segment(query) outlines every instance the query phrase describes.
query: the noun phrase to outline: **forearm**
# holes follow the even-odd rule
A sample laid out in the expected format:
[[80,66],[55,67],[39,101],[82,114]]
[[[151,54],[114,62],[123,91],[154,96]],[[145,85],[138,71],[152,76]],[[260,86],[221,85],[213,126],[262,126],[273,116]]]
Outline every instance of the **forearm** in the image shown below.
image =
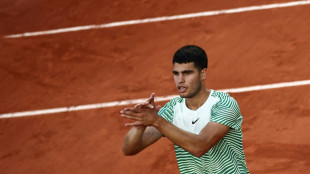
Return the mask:
[[146,127],[142,126],[144,127],[140,126],[142,127],[133,127],[127,134],[124,139],[122,146],[123,153],[126,155],[134,155],[138,153],[142,150],[142,140],[143,134],[146,128]]
[[195,156],[200,156],[204,154],[207,150],[211,148],[212,147],[208,147],[211,146],[206,139],[200,135],[194,134],[181,129],[170,123],[161,117],[158,117],[158,120],[154,123],[154,127],[157,129],[170,140],[176,144],[189,152]]
[[162,135],[157,129],[152,126],[145,127],[143,126],[134,126],[128,133],[125,137],[122,148],[125,155],[134,155],[138,153],[150,145],[154,143],[159,139],[163,136]]
[[[121,116],[135,121],[135,122],[125,124],[128,126],[148,126],[144,133],[142,134],[138,140],[136,138],[134,142],[141,142],[136,144],[137,145],[136,149],[141,150],[156,141],[163,135],[179,146],[186,150],[195,156],[199,157],[206,153],[210,149],[219,141],[221,140],[230,129],[230,127],[220,123],[214,122],[208,122],[205,126],[200,132],[199,135],[188,132],[177,127],[158,115],[155,109],[147,108],[129,108],[121,111]],[[150,134],[149,133],[153,136],[145,136]],[[142,135],[142,141],[140,140]],[[147,137],[152,137],[148,139]]]

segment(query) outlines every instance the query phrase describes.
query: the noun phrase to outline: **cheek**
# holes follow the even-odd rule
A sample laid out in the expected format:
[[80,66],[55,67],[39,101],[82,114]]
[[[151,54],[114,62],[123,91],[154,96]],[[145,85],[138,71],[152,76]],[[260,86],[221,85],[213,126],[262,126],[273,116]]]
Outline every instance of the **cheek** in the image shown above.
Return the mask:
[[178,77],[174,76],[174,81],[176,85],[177,83],[177,78]]
[[190,89],[193,88],[194,88],[195,84],[193,80],[194,79],[188,79],[187,84]]
[[199,78],[191,78],[189,82],[192,87],[192,88],[196,88],[199,87],[200,83],[200,82]]

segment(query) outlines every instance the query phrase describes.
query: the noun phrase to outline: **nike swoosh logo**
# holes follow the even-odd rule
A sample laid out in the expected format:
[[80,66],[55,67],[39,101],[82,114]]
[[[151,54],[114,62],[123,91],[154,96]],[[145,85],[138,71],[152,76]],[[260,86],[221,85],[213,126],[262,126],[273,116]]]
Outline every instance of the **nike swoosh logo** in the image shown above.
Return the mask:
[[192,124],[195,124],[199,119],[199,118],[194,121],[192,121]]

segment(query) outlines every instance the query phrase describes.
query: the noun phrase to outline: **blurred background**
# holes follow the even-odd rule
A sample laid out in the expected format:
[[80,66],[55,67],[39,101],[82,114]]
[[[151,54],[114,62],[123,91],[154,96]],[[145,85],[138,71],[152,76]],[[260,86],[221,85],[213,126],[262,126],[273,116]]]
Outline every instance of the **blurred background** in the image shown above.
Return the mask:
[[[209,89],[227,89],[306,80],[310,80],[310,33],[310,4],[250,11],[214,15],[103,28],[98,28],[101,24],[201,12],[224,10],[245,7],[292,2],[287,0],[263,0],[259,1],[239,0],[234,1],[222,0],[215,1],[205,0],[169,0],[163,1],[147,0],[135,1],[121,0],[117,1],[97,0],[80,1],[76,0],[59,1],[35,0],[0,0],[0,114],[56,108],[146,98],[153,92],[158,96],[177,95],[172,74],[172,56],[177,49],[185,45],[194,44],[204,48],[208,55],[209,63],[206,85]],[[119,112],[124,106],[114,106],[103,108],[79,111],[55,113],[25,117],[0,118],[0,173],[6,174],[29,173],[78,173],[146,173],[150,174],[165,173],[179,173],[172,143],[165,137],[136,156],[126,157],[120,152],[123,138],[129,129],[123,125],[129,121],[121,118]],[[230,93],[238,102],[244,118],[243,122],[244,148],[247,164],[251,173],[273,174],[306,173],[310,170],[310,143],[309,139],[310,123],[310,89],[308,85],[244,92]],[[90,29],[32,36],[20,35],[16,37],[7,37],[16,34],[47,31],[93,25]],[[157,103],[163,105],[166,101]]]

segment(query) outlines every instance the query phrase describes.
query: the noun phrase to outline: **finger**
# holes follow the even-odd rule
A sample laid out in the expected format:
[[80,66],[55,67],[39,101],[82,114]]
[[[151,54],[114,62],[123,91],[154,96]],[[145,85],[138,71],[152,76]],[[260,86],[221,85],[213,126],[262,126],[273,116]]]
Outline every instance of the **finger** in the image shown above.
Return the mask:
[[154,106],[148,103],[148,104],[143,106],[143,108],[155,109],[154,108]]
[[145,105],[149,103],[146,102],[144,103],[137,104],[133,107],[136,108],[141,108]]
[[120,113],[132,114],[137,113],[137,109],[139,108],[126,108],[122,110],[121,109]]
[[144,126],[141,122],[135,121],[137,122],[129,123],[127,123],[124,125],[128,127],[129,126]]
[[148,104],[151,99],[153,94],[152,92],[150,96],[147,100]]
[[120,113],[122,114],[134,116],[140,116],[139,112],[138,114],[138,109],[134,108],[128,108],[128,110],[121,110]]
[[133,120],[137,121],[141,121],[143,119],[140,117],[130,115],[122,114],[121,113],[121,117],[127,118]]
[[142,108],[150,104],[151,103],[145,102],[143,103],[137,104],[133,107],[136,108]]
[[141,107],[135,108],[135,107],[127,109],[129,110],[125,112],[132,114],[136,114],[139,113],[139,110],[144,107],[142,105]]
[[152,93],[150,97],[147,101],[148,103],[153,105],[154,107],[154,99],[155,93]]

